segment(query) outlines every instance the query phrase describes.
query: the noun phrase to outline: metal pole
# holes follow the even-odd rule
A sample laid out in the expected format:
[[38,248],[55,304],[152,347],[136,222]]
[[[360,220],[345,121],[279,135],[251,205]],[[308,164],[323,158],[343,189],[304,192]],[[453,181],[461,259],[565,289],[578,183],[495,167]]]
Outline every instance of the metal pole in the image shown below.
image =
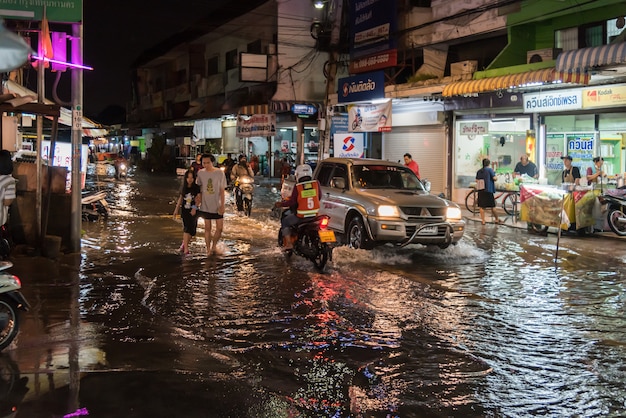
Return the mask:
[[[71,208],[70,231],[70,242],[71,252],[76,252],[80,251],[81,245],[81,193],[82,189],[81,172],[82,119],[83,85],[83,74],[82,69],[73,67],[71,77],[72,109],[72,126],[71,133],[72,155]],[[72,43],[71,54],[73,63],[83,63],[83,45],[82,36],[83,28],[81,23],[74,23],[72,26]]]
[[[42,156],[43,128],[44,118],[42,114],[37,114],[36,161],[36,201],[35,205],[36,217],[36,237],[37,247],[41,250],[42,236],[42,186],[43,182],[42,175]],[[42,105],[45,101],[45,74],[44,61],[39,61],[37,67],[37,84],[38,102]],[[44,35],[41,33],[40,38]],[[39,42],[43,42],[41,38]]]

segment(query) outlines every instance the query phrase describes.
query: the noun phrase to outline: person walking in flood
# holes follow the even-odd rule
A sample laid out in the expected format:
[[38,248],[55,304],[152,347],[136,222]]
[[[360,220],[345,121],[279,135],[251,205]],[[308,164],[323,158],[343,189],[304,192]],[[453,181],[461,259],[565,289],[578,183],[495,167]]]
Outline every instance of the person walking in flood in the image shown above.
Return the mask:
[[[221,237],[223,229],[223,217],[225,210],[225,191],[227,184],[224,172],[215,166],[216,158],[211,154],[203,154],[202,159],[203,169],[197,173],[196,183],[200,186],[200,193],[196,198],[196,207],[192,207],[191,215],[195,215],[197,211],[198,216],[203,218],[205,222],[205,239],[207,255],[211,255],[217,251],[217,245]],[[215,222],[215,230],[213,234],[213,222]]]
[[494,194],[496,190],[495,188],[496,172],[490,167],[491,161],[486,158],[482,160],[482,168],[477,171],[476,175],[476,179],[478,194],[478,203],[482,225],[485,225],[485,210],[490,208],[493,219],[496,224],[502,223],[501,222],[495,211],[495,201]]
[[174,219],[180,213],[183,225],[183,237],[180,252],[185,255],[189,254],[189,244],[192,237],[195,237],[197,228],[197,213],[191,214],[193,208],[196,204],[196,198],[200,193],[200,187],[196,183],[196,174],[193,168],[189,168],[186,172],[173,215]]

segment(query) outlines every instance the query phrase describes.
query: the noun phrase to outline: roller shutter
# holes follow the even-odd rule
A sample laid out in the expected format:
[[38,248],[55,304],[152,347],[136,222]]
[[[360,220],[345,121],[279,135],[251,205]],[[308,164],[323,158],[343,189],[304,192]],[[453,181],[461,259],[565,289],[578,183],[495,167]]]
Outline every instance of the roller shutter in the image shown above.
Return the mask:
[[431,192],[435,194],[445,192],[447,159],[446,154],[445,127],[437,125],[435,126],[428,126],[394,127],[392,132],[383,133],[383,159],[391,161],[399,161],[403,163],[403,155],[407,152],[411,154],[414,160],[418,163],[421,177],[427,179],[431,182]]

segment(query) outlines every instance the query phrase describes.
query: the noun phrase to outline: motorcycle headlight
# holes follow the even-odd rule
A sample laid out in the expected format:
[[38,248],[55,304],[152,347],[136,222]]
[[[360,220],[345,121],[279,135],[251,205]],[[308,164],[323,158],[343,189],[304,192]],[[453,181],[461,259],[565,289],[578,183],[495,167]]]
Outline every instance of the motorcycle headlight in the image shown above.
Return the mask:
[[446,217],[447,219],[460,220],[462,217],[462,213],[460,208],[456,207],[448,207],[446,211]]
[[398,207],[396,206],[384,205],[382,205],[378,207],[377,211],[379,216],[388,217],[400,217],[400,213]]

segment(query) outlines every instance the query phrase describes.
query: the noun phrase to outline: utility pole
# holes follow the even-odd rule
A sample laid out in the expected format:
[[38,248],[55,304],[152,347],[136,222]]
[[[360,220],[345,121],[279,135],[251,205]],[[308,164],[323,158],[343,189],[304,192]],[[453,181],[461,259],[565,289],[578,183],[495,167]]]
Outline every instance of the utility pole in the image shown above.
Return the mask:
[[[73,67],[71,77],[72,111],[72,126],[71,133],[72,155],[71,206],[70,233],[70,243],[72,252],[76,252],[80,251],[81,245],[81,194],[82,189],[81,168],[82,124],[83,82],[83,69]],[[71,51],[73,63],[83,63],[83,31],[82,22],[72,24],[72,46]]]

